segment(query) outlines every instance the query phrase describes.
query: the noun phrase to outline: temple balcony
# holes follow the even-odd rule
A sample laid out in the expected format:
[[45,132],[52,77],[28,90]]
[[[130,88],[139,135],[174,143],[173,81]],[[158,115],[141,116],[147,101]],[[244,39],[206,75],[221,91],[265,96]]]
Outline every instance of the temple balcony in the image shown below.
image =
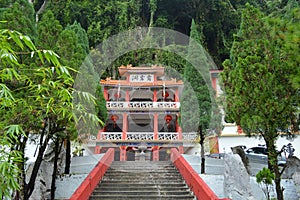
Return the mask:
[[190,132],[182,133],[182,138],[181,140],[178,132],[158,132],[158,140],[154,140],[154,133],[152,132],[127,132],[126,135],[126,139],[122,139],[123,132],[101,132],[101,133],[98,138],[98,139],[89,140],[88,145],[86,146],[93,147],[97,146],[97,143],[101,143],[105,147],[104,143],[108,143],[107,144],[111,143],[126,142],[129,147],[131,143],[132,144],[138,142],[159,143],[163,145],[166,145],[171,144],[175,142],[180,142],[184,144],[184,146],[189,146],[193,144],[194,144],[198,137],[197,133],[195,132]]
[[[146,140],[150,141],[154,140],[154,133],[152,132],[127,132],[126,135],[126,140],[141,141]],[[118,140],[122,140],[122,132],[102,132],[100,136],[100,140],[108,140],[113,141]],[[179,133],[177,132],[159,132],[158,135],[158,140],[178,140],[179,138]]]
[[180,102],[151,102],[147,101],[143,102],[128,102],[112,101],[108,101],[110,102],[106,102],[106,107],[108,111],[113,110],[117,111],[118,110],[138,111],[139,110],[154,110],[152,111],[158,110],[162,110],[179,111],[180,109]]

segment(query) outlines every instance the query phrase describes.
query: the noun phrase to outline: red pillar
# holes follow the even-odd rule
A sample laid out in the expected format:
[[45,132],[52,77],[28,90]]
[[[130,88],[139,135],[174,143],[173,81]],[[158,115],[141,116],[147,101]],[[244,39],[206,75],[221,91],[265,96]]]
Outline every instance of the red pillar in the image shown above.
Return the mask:
[[[128,125],[127,118],[127,114],[125,113],[123,113],[123,121],[122,136],[122,140],[126,140],[127,138],[127,133],[128,127],[127,129]],[[120,151],[120,161],[126,161],[127,159],[126,150],[126,146],[121,146]]]
[[[158,113],[154,113],[154,140],[158,140]],[[154,146],[153,149],[153,161],[159,161],[159,150],[158,146]]]
[[127,159],[126,150],[126,146],[121,146],[120,149],[120,161],[126,161]]
[[101,147],[100,146],[96,146],[95,149],[94,153],[96,154],[100,154],[101,152]]
[[108,92],[106,87],[104,87],[103,96],[104,94],[104,98],[107,102],[108,100]]
[[127,102],[131,101],[130,100],[129,90],[127,89],[126,88],[126,92],[125,101]]
[[[101,152],[101,147],[100,146],[96,146],[94,152],[96,154],[100,154]],[[104,130],[105,129],[101,129],[101,131],[100,129],[97,135],[97,140],[100,140],[101,139],[101,135]]]
[[[178,137],[179,141],[182,141],[182,131],[181,127],[178,127]],[[185,153],[184,152],[183,146],[179,146],[178,149],[179,147],[179,153],[181,154]]]
[[157,91],[158,90],[154,89],[153,94],[153,102],[157,102]]
[[210,80],[212,81],[212,86],[215,91],[217,91],[217,79],[218,78],[214,77]]
[[179,92],[178,88],[176,88],[175,93],[174,103],[175,102],[179,102],[180,101],[179,98]]
[[153,127],[154,135],[154,140],[158,140],[158,113],[154,113],[154,121],[153,119],[154,123]]
[[152,154],[153,152],[153,161],[159,161],[159,147],[158,146],[154,146],[153,149]]

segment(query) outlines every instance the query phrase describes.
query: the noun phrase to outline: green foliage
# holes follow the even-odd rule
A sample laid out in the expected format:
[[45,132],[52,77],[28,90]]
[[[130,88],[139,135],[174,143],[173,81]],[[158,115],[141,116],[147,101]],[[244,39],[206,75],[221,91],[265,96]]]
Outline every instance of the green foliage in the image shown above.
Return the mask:
[[299,68],[293,66],[299,65],[299,58],[296,56],[299,51],[296,46],[299,44],[299,31],[295,31],[295,25],[286,26],[279,20],[263,20],[263,14],[254,9],[249,9],[245,11],[241,26],[240,32],[237,36],[231,52],[231,60],[224,61],[224,70],[223,79],[227,96],[227,106],[229,106],[226,113],[242,125],[243,129],[249,134],[253,133],[278,132],[275,130],[288,130],[290,126],[295,120],[295,110],[299,104],[299,100],[297,96],[297,90],[291,86],[291,79],[299,73]]
[[273,182],[275,178],[274,172],[273,174],[269,169],[264,167],[263,169],[256,174],[256,182],[260,184],[262,189],[266,196],[268,200],[270,199],[270,192],[272,188]]
[[[198,66],[194,66],[189,63],[185,66],[184,71],[184,89],[182,97],[181,118],[181,125],[184,132],[197,131],[201,128],[206,135],[208,129],[216,131],[218,133],[220,129],[221,123],[221,115],[217,111],[218,109],[215,103],[214,96],[211,96],[212,90],[210,82],[209,72],[210,67],[213,67],[209,63],[205,51],[201,45],[201,38],[198,32],[196,24],[193,19],[191,27],[191,38],[194,39],[190,42],[189,49],[189,53],[188,55],[190,59],[200,58],[200,62]],[[213,117],[215,123],[211,123],[212,121]],[[210,126],[213,125],[214,127]]]
[[96,111],[97,115],[100,119],[102,122],[106,122],[107,118],[107,116],[106,101],[103,95],[102,89],[100,85],[100,83],[97,87],[96,94],[95,93],[96,101]]
[[0,29],[8,29],[12,30],[19,31],[26,35],[30,35],[32,39],[35,39],[36,35],[35,21],[34,10],[33,6],[26,0],[19,0],[15,1],[6,1],[0,2],[0,9],[1,7],[0,15],[0,19],[1,21],[5,21],[5,23],[0,23]]
[[11,198],[11,191],[18,190],[20,189],[19,183],[20,177],[18,176],[20,172],[20,170],[14,163],[22,161],[22,157],[21,152],[14,150],[9,150],[9,148],[13,142],[14,143],[17,139],[19,134],[24,134],[24,132],[20,126],[18,125],[11,125],[4,128],[4,134],[0,136],[1,140],[0,141],[0,179],[0,198],[2,199],[5,197],[9,198],[10,196]]
[[71,25],[69,25],[65,28],[68,30],[69,29],[74,31],[76,35],[78,41],[78,45],[82,48],[85,54],[88,54],[89,52],[89,46],[88,37],[86,32],[81,26],[81,24],[76,21]]
[[134,0],[127,1],[113,0],[90,1],[84,0],[86,1],[55,1],[48,4],[47,8],[51,10],[64,27],[69,24],[73,24],[76,20],[87,31],[89,39],[89,44],[94,47],[107,38],[122,31],[135,27],[139,19],[140,5],[140,1]]
[[[21,187],[24,191],[26,197],[30,196],[33,190],[34,182],[37,173],[36,169],[32,174],[28,183],[18,179],[24,171],[24,151],[29,134],[31,135],[40,134],[41,140],[41,144],[44,148],[39,148],[39,159],[42,159],[43,153],[48,142],[52,138],[66,138],[68,134],[72,135],[76,131],[75,126],[77,122],[78,116],[74,117],[73,110],[81,113],[83,119],[88,118],[93,122],[100,123],[99,119],[95,115],[88,113],[79,105],[74,108],[73,101],[73,94],[75,91],[73,87],[74,81],[69,71],[74,71],[69,67],[61,65],[57,54],[51,50],[38,50],[29,37],[18,32],[5,29],[1,29],[0,32],[0,70],[1,89],[0,96],[0,139],[1,153],[1,177],[5,177],[0,184],[6,184],[1,189],[1,194],[6,196],[19,189],[19,181],[26,184]],[[94,104],[94,98],[88,93],[84,93],[81,97],[90,100],[90,104]],[[15,50],[16,47],[22,49],[22,57]],[[23,59],[31,60],[31,64],[21,63]],[[41,160],[36,162],[37,171]]]
[[59,21],[55,19],[54,14],[51,12],[53,11],[46,11],[41,18],[41,19],[38,23],[37,28],[38,26],[38,38],[37,42],[38,46],[43,47],[43,49],[55,49],[57,41],[61,32],[62,32],[63,28]]
[[280,175],[277,164],[277,156],[275,142],[280,134],[284,134],[289,135],[298,131],[297,115],[299,106],[299,88],[295,88],[295,78],[299,73],[299,67],[295,67],[300,65],[299,52],[300,37],[299,24],[292,21],[287,21],[281,18],[267,17],[256,8],[247,4],[246,8],[243,13],[240,30],[236,36],[231,51],[231,57],[223,63],[224,67],[224,71],[222,75],[226,94],[226,113],[229,118],[237,123],[249,135],[260,134],[264,139],[268,149],[269,168],[275,171],[276,180],[276,190],[278,199],[282,198],[282,190],[280,186]]

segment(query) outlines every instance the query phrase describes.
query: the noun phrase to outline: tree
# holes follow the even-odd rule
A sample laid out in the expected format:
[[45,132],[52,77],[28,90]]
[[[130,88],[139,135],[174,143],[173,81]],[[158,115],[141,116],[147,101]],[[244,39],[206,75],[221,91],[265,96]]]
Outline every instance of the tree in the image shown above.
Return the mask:
[[63,30],[63,28],[59,21],[55,19],[55,18],[51,10],[49,10],[44,13],[41,18],[37,25],[38,32],[38,36],[37,45],[45,49],[54,49],[56,48],[56,44],[60,34]]
[[[60,34],[56,44],[57,51],[61,58],[61,62],[63,65],[70,66],[77,71],[79,70],[85,58],[89,52],[89,48],[87,35],[85,31],[80,24],[75,21],[72,25],[68,25]],[[65,138],[66,148],[66,155],[65,174],[69,174],[70,170],[71,158],[71,141],[77,139],[77,133],[73,134],[67,133]],[[74,80],[77,74],[74,70],[71,74]]]
[[[182,111],[181,109],[182,117],[181,125],[184,133],[185,132],[197,131],[199,135],[200,139],[201,151],[201,173],[205,173],[204,139],[209,134],[209,130],[213,131],[217,127],[211,127],[212,116],[217,116],[213,107],[217,105],[214,102],[214,96],[210,95],[211,87],[210,82],[206,81],[210,81],[209,74],[209,70],[211,66],[208,62],[207,56],[204,50],[201,45],[201,38],[198,31],[194,20],[192,20],[191,31],[190,36],[191,40],[190,42],[188,55],[190,59],[194,59],[199,56],[201,61],[198,66],[194,66],[188,63],[185,67],[184,72],[184,78],[185,88],[183,92],[182,99]],[[213,125],[221,126],[221,120],[219,116],[219,120],[215,119],[217,121]]]
[[240,125],[247,135],[260,135],[265,140],[268,151],[268,166],[275,175],[276,193],[279,200],[283,200],[283,190],[280,183],[282,171],[280,173],[277,163],[277,152],[275,143],[279,135],[285,135],[289,136],[293,133],[298,131],[297,112],[299,108],[299,92],[298,88],[293,87],[293,77],[299,74],[299,67],[300,62],[299,57],[299,42],[300,31],[298,23],[289,22],[282,19],[267,17],[256,8],[247,4],[242,16],[242,20],[239,32],[235,37],[231,52],[231,58],[223,63],[224,67],[224,71],[222,75],[226,94],[226,115]]
[[30,35],[33,40],[35,40],[36,34],[34,10],[33,6],[26,0],[19,0],[11,2],[6,0],[3,2],[3,6],[0,6],[1,8],[0,17],[1,21],[7,21],[4,23],[0,23],[0,28],[5,29],[9,29],[22,32],[22,33],[26,35]]
[[[30,179],[29,183],[25,183],[25,163],[24,152],[29,135],[41,131],[41,135],[45,131],[51,131],[50,127],[46,127],[47,122],[46,119],[52,114],[55,109],[56,103],[53,98],[49,98],[49,90],[59,89],[61,93],[57,99],[66,98],[65,87],[69,80],[64,74],[63,68],[60,68],[56,55],[51,51],[47,50],[41,51],[37,50],[29,37],[25,36],[18,32],[1,29],[1,35],[3,51],[1,51],[1,82],[4,83],[3,87],[5,92],[13,101],[9,103],[7,97],[3,107],[1,107],[1,127],[6,127],[0,135],[5,137],[7,133],[11,136],[8,139],[9,143],[6,143],[12,153],[17,152],[21,155],[21,159],[13,161],[14,156],[8,160],[18,171],[20,179],[20,187],[16,183],[14,190],[20,188],[24,195],[20,194],[16,197],[27,199],[30,195],[34,187],[34,180],[36,176],[35,172],[38,168],[41,161],[37,161]],[[19,62],[18,52],[16,53],[12,47],[16,45],[23,50],[22,55],[34,58],[36,53],[40,59],[46,59],[49,63],[53,63],[55,72],[48,67],[41,67],[37,69],[33,64],[30,68]],[[52,75],[62,75],[58,80],[51,79]],[[57,110],[56,117],[59,117],[64,108]],[[62,127],[52,127],[58,132]],[[71,119],[69,115],[64,117]],[[47,147],[41,144],[41,148]],[[46,77],[50,79],[45,82]],[[46,90],[45,85],[49,86]],[[64,81],[60,82],[62,77]],[[42,156],[43,152],[38,154]],[[4,179],[5,183],[8,180]]]
[[[12,143],[17,140],[20,134],[25,134],[21,126],[17,124],[6,124],[1,119],[0,126],[0,175],[1,179],[0,184],[0,199],[7,198],[11,197],[11,192],[21,189],[19,183],[20,179],[19,175],[21,171],[14,163],[22,162],[23,156],[21,152],[12,148]],[[11,89],[5,84],[5,80],[9,79],[13,79],[13,77],[19,77],[17,73],[14,69],[10,68],[6,68],[6,66],[14,65],[18,65],[15,52],[13,50],[9,37],[16,38],[17,34],[8,30],[0,29],[0,81],[1,79],[0,88],[0,111],[2,115],[4,111],[7,111],[10,107],[14,106],[16,100],[12,93]],[[20,44],[18,39],[14,39],[19,43]]]
[[270,194],[273,182],[274,178],[275,180],[275,175],[267,168],[264,167],[263,169],[256,174],[256,182],[260,184],[262,189],[265,194],[265,195],[267,198],[267,200],[270,200]]
[[[50,50],[38,50],[29,37],[15,31],[1,29],[0,35],[1,53],[0,71],[1,85],[1,101],[0,110],[1,118],[0,122],[1,132],[0,131],[1,143],[6,148],[0,151],[5,155],[2,160],[5,162],[0,166],[7,170],[0,173],[12,173],[18,182],[13,181],[11,175],[0,174],[5,177],[1,183],[5,184],[0,194],[6,196],[13,191],[19,190],[21,191],[16,193],[16,198],[24,199],[28,199],[34,190],[35,180],[45,152],[50,140],[61,142],[66,137],[66,133],[71,134],[76,131],[75,123],[78,118],[92,117],[95,123],[101,122],[97,117],[92,114],[87,114],[78,103],[73,107],[73,94],[76,93],[80,98],[87,99],[91,105],[93,97],[87,93],[82,93],[73,89],[73,79],[69,72],[72,68],[61,65],[58,59],[58,55]],[[37,135],[39,147],[36,160],[30,177],[25,178],[25,168],[26,160],[24,152],[27,142],[33,135]],[[15,52],[13,46],[17,46],[22,49],[21,56],[32,60],[31,64],[20,63],[20,52]],[[74,109],[77,110],[77,117],[73,113]]]

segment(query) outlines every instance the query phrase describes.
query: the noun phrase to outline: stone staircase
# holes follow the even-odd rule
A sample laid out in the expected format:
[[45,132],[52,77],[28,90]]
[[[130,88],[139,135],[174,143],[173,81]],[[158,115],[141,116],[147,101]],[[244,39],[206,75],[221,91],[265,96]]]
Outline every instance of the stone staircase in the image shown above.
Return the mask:
[[180,174],[171,162],[162,161],[158,162],[146,161],[141,161],[137,162],[133,161],[128,161],[124,162],[114,161],[104,176],[102,180],[95,189],[89,200],[109,200],[107,199],[113,200],[120,199],[124,200],[129,199],[137,199],[141,200],[148,199],[159,199],[163,200],[168,199],[191,200],[196,199],[189,190]]

